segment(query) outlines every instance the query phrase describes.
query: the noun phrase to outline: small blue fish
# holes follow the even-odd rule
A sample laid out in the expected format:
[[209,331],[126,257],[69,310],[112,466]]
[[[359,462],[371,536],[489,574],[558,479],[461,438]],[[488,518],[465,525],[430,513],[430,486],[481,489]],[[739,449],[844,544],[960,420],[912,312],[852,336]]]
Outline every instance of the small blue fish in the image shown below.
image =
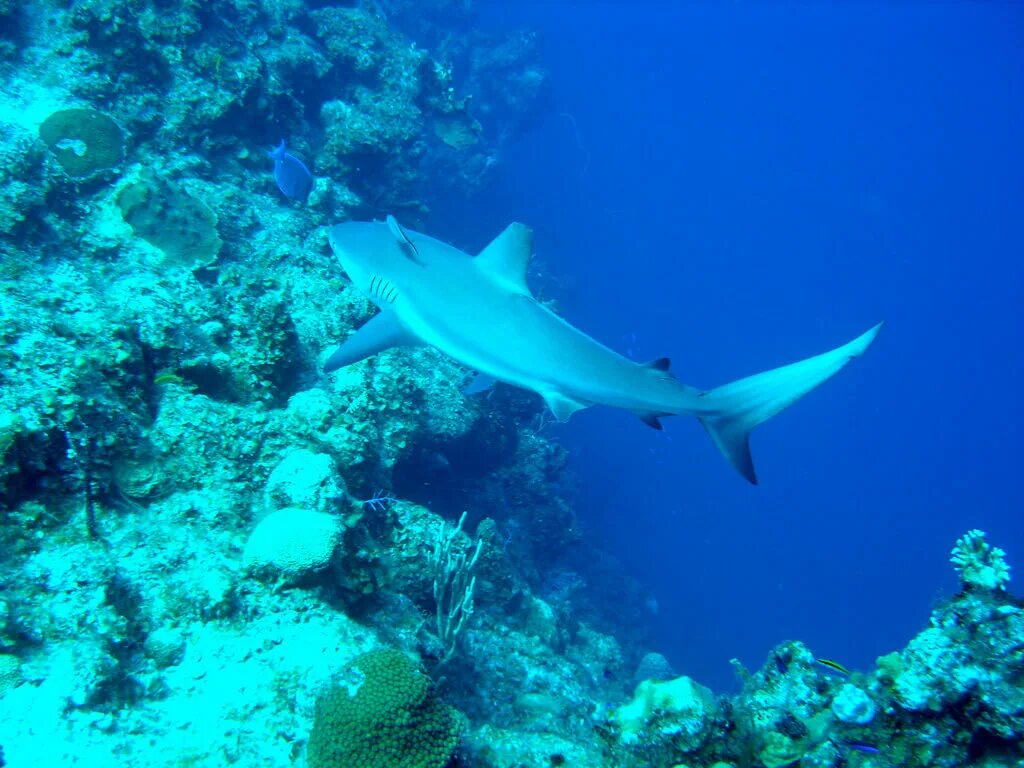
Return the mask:
[[305,202],[313,188],[314,182],[312,174],[302,161],[285,150],[286,142],[282,139],[280,145],[268,154],[274,161],[274,176],[278,187],[285,196],[291,199]]
[[878,754],[882,751],[878,747],[865,743],[852,741],[848,741],[844,743],[851,749],[868,754]]

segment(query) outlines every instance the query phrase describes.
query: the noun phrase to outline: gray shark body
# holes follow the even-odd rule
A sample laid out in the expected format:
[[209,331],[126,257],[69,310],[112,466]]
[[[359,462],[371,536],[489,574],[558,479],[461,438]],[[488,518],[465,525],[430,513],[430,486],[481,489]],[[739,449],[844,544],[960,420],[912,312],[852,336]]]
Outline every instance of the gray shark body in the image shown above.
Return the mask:
[[681,383],[669,372],[667,359],[640,365],[604,346],[536,301],[526,285],[526,272],[532,249],[532,234],[526,226],[513,223],[476,257],[426,235],[386,224],[382,222],[350,222],[333,226],[329,243],[354,284],[382,310],[333,353],[324,367],[327,373],[393,346],[430,345],[483,375],[539,393],[560,421],[582,408],[599,403],[632,411],[650,425],[660,429],[659,416],[687,413],[700,419],[721,451],[750,482],[757,482],[747,440],[750,430],[835,374],[870,345],[880,326],[829,352],[705,392]]

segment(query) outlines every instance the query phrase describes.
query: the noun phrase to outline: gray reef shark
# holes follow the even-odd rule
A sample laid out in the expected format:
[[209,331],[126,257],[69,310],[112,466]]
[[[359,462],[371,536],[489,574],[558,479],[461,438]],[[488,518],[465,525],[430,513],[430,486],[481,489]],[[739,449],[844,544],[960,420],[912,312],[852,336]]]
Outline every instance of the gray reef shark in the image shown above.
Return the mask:
[[637,364],[596,341],[535,300],[527,286],[526,273],[532,250],[532,231],[518,222],[510,225],[476,257],[427,235],[404,229],[390,216],[387,222],[347,222],[330,228],[329,243],[355,287],[381,309],[325,361],[328,373],[394,346],[430,345],[476,372],[541,394],[555,417],[562,421],[586,406],[601,404],[633,411],[648,425],[660,429],[659,417],[686,413],[699,419],[721,452],[750,483],[757,482],[749,446],[750,430],[825,382],[868,348],[880,330],[880,324],[844,345],[822,354],[705,391],[683,384],[670,373],[668,359]]

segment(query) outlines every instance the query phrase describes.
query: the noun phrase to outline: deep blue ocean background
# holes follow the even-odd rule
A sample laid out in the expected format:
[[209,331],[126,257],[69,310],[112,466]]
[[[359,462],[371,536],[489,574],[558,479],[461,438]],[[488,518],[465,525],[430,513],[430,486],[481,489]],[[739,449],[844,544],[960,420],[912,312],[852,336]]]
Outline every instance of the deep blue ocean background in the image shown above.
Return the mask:
[[861,668],[905,643],[926,621],[930,605],[956,588],[947,553],[962,532],[979,526],[1015,560],[1024,545],[1024,496],[1020,481],[1024,266],[1024,9],[1007,4],[700,5],[543,2],[481,5],[484,21],[497,27],[530,24],[542,33],[554,90],[544,117],[511,149],[500,180],[481,197],[438,204],[431,224],[437,234],[471,250],[481,247],[513,218],[536,229],[538,289],[555,298],[567,319],[636,360],[669,355],[681,381],[707,387],[830,349],[884,319],[887,327],[869,353],[820,390],[754,432],[753,451],[762,485],[751,488],[730,468],[693,420],[669,419],[660,435],[625,413],[590,408],[556,429],[579,479],[581,518],[589,533],[617,556],[657,602],[650,642],[682,672],[721,690],[733,686],[730,657],[755,667],[781,639],[802,639],[818,654]]

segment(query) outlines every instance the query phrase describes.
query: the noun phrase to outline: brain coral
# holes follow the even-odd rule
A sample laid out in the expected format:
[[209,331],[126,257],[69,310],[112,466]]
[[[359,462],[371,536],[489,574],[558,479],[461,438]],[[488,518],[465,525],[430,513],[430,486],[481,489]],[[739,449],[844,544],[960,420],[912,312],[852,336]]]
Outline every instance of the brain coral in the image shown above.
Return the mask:
[[117,166],[121,161],[123,146],[122,132],[116,122],[106,115],[91,109],[68,109],[54,112],[40,125],[39,134],[68,175],[77,178],[85,178],[99,171]]
[[314,724],[308,743],[308,763],[311,768],[443,768],[448,762],[459,738],[459,722],[453,709],[442,704],[435,698],[429,680],[416,663],[403,653],[392,648],[369,652],[356,658],[342,675],[342,682],[318,700]]
[[287,578],[297,578],[326,567],[342,535],[341,521],[329,514],[298,508],[284,508],[270,513],[259,523],[250,535],[244,550],[243,561],[246,568],[255,571],[273,571]]

